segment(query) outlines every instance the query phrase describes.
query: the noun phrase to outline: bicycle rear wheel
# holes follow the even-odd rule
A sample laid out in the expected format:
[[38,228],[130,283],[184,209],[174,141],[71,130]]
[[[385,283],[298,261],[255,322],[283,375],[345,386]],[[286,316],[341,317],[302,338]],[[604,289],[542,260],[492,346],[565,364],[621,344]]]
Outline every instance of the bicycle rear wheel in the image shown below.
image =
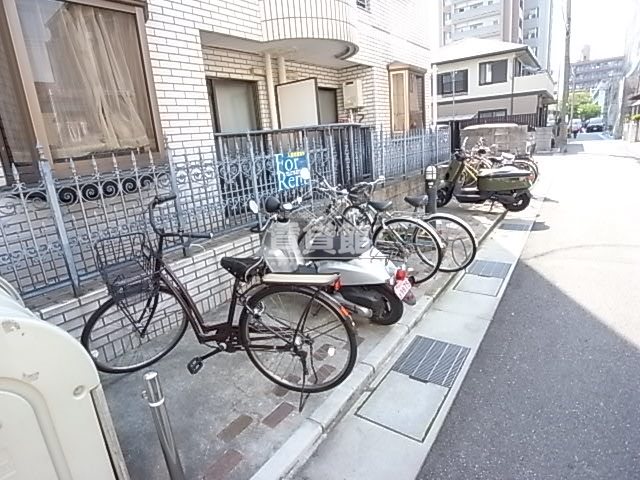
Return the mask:
[[414,278],[416,284],[422,283],[435,275],[442,261],[442,253],[441,242],[433,228],[421,221],[411,218],[394,218],[386,221],[376,229],[373,235],[372,242],[375,247],[397,265],[405,265],[411,269],[410,273]]
[[[428,215],[424,220],[428,224],[433,227],[444,244],[442,261],[439,270],[446,272],[456,272],[464,269],[473,261],[477,252],[477,242],[472,230],[464,221],[450,214],[437,213]],[[429,261],[428,255],[423,261]]]
[[108,373],[125,373],[137,371],[154,363],[170,352],[177,344],[185,333],[187,326],[187,315],[178,299],[170,289],[161,285],[156,291],[143,295],[133,292],[117,299],[111,297],[94,312],[86,323],[81,336],[81,343],[89,353],[99,370]]
[[242,312],[239,321],[240,339],[255,367],[268,379],[278,385],[297,392],[316,393],[331,389],[343,382],[353,369],[357,355],[357,345],[353,326],[350,319],[341,314],[334,302],[323,292],[318,293],[308,288],[291,285],[274,285],[262,289],[250,298]]

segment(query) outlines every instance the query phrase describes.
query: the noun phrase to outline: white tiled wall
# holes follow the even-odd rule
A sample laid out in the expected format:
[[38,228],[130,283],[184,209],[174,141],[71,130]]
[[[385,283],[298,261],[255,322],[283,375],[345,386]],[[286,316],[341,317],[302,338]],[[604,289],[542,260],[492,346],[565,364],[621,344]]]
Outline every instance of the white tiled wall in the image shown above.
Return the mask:
[[[264,63],[261,55],[201,46],[200,31],[217,33],[255,41],[264,41],[262,0],[149,0],[149,19],[146,24],[147,36],[163,132],[170,146],[177,155],[193,153],[201,147],[211,145],[213,141],[212,119],[205,76],[251,80],[257,81],[261,122],[261,128],[271,128],[264,76]],[[318,77],[320,86],[339,88],[343,81],[358,78],[364,79],[365,106],[361,113],[365,123],[390,127],[388,63],[399,62],[429,68],[431,54],[427,47],[426,20],[428,9],[424,0],[371,0],[369,12],[355,7],[349,8],[350,22],[357,31],[358,53],[349,60],[355,65],[340,70],[287,62],[287,71],[292,78]],[[430,80],[425,81],[425,102],[428,120],[430,117]],[[341,91],[338,93],[339,114],[343,113]],[[278,75],[274,61],[274,77]],[[343,2],[332,2],[343,6]]]

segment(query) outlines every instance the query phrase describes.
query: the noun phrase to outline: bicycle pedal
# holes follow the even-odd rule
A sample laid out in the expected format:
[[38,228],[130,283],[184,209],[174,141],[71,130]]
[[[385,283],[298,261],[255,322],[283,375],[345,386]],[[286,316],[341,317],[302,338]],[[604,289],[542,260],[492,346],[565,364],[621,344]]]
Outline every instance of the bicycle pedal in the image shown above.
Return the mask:
[[187,368],[190,373],[190,374],[194,375],[196,374],[203,368],[204,364],[203,360],[199,357],[195,357],[188,363]]

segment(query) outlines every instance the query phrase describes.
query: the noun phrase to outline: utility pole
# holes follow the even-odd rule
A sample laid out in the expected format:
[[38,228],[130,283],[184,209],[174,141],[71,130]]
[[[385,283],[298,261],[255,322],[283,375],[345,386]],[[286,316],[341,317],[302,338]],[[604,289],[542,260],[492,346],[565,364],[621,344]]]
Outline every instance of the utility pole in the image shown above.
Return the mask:
[[565,50],[563,76],[563,91],[560,116],[560,123],[559,142],[560,150],[565,154],[567,150],[567,129],[566,118],[569,95],[570,58],[571,21],[571,0],[566,0],[566,13],[565,36]]

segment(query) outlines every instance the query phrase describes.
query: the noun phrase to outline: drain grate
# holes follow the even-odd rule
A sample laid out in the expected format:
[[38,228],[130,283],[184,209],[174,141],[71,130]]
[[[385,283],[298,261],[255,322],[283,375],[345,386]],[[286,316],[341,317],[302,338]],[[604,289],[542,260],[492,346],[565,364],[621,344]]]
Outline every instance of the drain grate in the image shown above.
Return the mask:
[[508,263],[482,260],[475,260],[467,269],[467,273],[485,277],[491,277],[505,279],[512,264]]
[[411,378],[427,383],[432,383],[450,388],[457,377],[470,349],[465,347],[421,336],[416,336],[394,365],[392,370],[407,375]]
[[503,230],[520,231],[527,231],[531,228],[532,224],[532,222],[517,223],[518,222],[503,222],[498,228]]

